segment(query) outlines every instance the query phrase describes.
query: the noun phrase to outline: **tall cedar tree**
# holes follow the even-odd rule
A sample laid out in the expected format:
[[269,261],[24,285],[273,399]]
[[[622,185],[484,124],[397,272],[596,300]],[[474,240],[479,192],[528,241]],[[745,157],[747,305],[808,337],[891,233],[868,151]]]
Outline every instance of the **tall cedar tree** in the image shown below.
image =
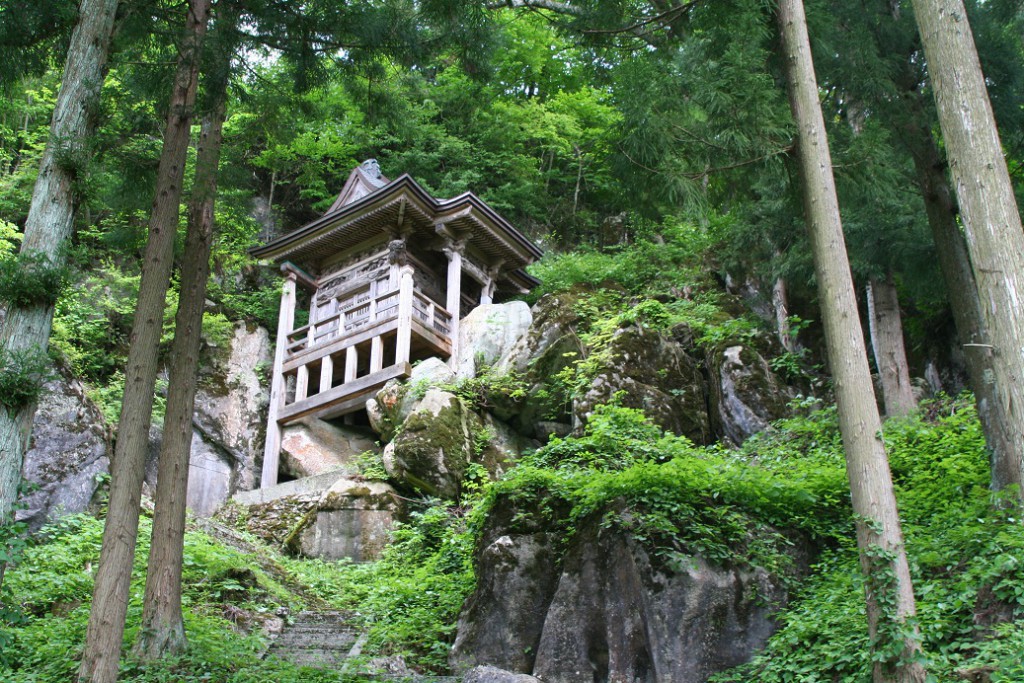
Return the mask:
[[981,380],[992,384],[992,399],[1005,431],[1004,450],[993,453],[992,482],[996,490],[1015,484],[1024,499],[1024,322],[1024,233],[974,41],[962,0],[913,0],[913,8],[923,45],[956,194],[959,201],[964,232],[978,294],[983,324],[990,340],[970,350],[991,355],[990,375]]
[[[862,7],[843,17],[843,36],[850,44],[838,47],[836,65],[852,65],[851,70],[858,76],[870,68],[871,78],[840,76],[839,81],[844,91],[864,100],[912,159],[916,185],[922,199],[959,339],[963,345],[965,362],[980,421],[992,459],[992,486],[997,489],[1004,486],[1001,464],[1011,460],[1020,443],[1019,427],[1015,429],[1010,408],[998,400],[988,333],[982,316],[978,291],[967,248],[958,220],[959,211],[949,179],[947,162],[934,134],[936,119],[931,95],[925,87],[926,78],[915,26],[905,18],[898,4],[879,2],[867,6],[875,11],[866,13]],[[851,55],[865,55],[865,46],[872,43],[875,55],[883,56],[882,68],[851,59]],[[830,12],[838,14],[848,9],[845,4],[834,2]]]
[[[65,250],[71,235],[79,197],[77,191],[86,142],[94,128],[107,56],[118,0],[82,0],[78,20],[71,37],[60,89],[56,100],[49,136],[34,188],[20,253],[45,259],[52,267],[62,267],[66,258]],[[36,405],[33,401],[23,405],[8,405],[0,400],[0,525],[9,525],[20,481],[23,458],[27,448]],[[0,329],[0,351],[4,355],[40,352],[48,346],[57,291],[50,300],[36,301],[26,305],[10,304]],[[0,583],[3,577],[3,564],[0,562]]]
[[[181,272],[181,288],[171,351],[167,406],[158,465],[158,477],[141,628],[134,652],[141,658],[151,660],[183,652],[187,645],[181,601],[183,549],[193,414],[202,326],[213,237],[215,205],[231,51],[226,50],[216,56],[229,63],[222,64],[212,85],[213,110],[203,117],[193,185],[188,211],[188,226]],[[234,27],[223,25],[229,18],[223,15],[217,23],[218,29],[232,31]]]
[[86,639],[78,680],[94,683],[112,683],[116,681],[127,608],[132,567],[137,537],[141,492],[151,418],[164,306],[171,270],[184,171],[197,86],[200,56],[210,11],[210,0],[191,0],[188,8],[168,114],[149,228],[149,234],[125,373],[125,388],[115,452],[111,465],[110,498]]
[[[819,290],[819,297],[846,458],[862,568],[867,578],[866,595],[869,629],[875,661],[872,674],[874,681],[924,682],[926,674],[920,662],[919,636],[913,621],[916,609],[887,456],[881,434],[881,422],[875,402],[867,356],[842,229],[829,149],[814,71],[802,0],[779,0],[778,19],[791,108],[798,127],[798,153],[804,188],[805,210]],[[894,650],[899,654],[894,658],[885,654]]]

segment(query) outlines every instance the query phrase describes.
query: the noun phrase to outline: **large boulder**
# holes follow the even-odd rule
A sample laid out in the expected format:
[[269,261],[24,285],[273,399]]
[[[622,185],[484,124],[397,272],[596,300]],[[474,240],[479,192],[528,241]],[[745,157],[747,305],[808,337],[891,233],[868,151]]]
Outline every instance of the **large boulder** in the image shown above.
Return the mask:
[[24,481],[38,487],[19,501],[24,507],[16,512],[17,519],[26,522],[32,531],[63,515],[86,511],[109,468],[109,459],[112,452],[110,431],[99,408],[87,397],[84,386],[62,369],[58,376],[46,383],[33,421],[31,446],[24,456],[22,474]]
[[[696,554],[670,563],[625,531],[606,523],[603,511],[574,522],[575,532],[567,543],[564,504],[547,497],[548,514],[517,508],[509,499],[497,502],[476,550],[477,587],[464,606],[450,660],[453,669],[462,670],[484,664],[554,682],[639,681],[702,683],[711,675],[748,661],[776,629],[773,615],[788,599],[785,580],[759,567],[712,563]],[[797,571],[806,571],[807,561],[802,541],[780,542],[777,551],[789,553]]]
[[451,366],[458,378],[470,378],[475,376],[485,367],[493,366],[501,359],[507,355],[512,348],[528,331],[532,322],[532,315],[528,305],[520,300],[507,303],[479,305],[460,322],[458,350]]
[[456,395],[437,389],[429,389],[415,405],[383,452],[384,466],[389,476],[401,484],[429,495],[452,499],[458,498],[462,480],[468,466],[475,454],[482,427],[480,418]]
[[716,433],[735,444],[741,443],[750,436],[766,428],[771,422],[786,417],[789,413],[788,404],[799,391],[781,381],[755,346],[748,344],[724,345],[708,352],[708,365],[717,376],[710,384],[711,414]]
[[[575,293],[568,292],[555,295],[545,295],[533,308],[533,322],[527,333],[519,337],[493,367],[498,373],[516,373],[523,381],[526,395],[518,400],[504,400],[499,396],[492,410],[497,417],[508,422],[525,435],[537,438],[545,438],[551,429],[538,429],[539,424],[570,424],[572,420],[571,411],[555,382],[556,375],[584,352],[575,328],[581,319],[576,307],[579,297]],[[560,431],[560,426],[552,431]]]
[[[457,635],[448,661],[454,670],[465,670],[477,665],[490,664],[513,672],[530,673],[533,668],[547,610],[558,586],[564,532],[536,509],[520,510],[506,500],[492,507],[475,552],[474,563],[477,568],[477,586],[466,602],[459,619]],[[553,498],[548,501],[556,517],[563,518],[570,509]]]
[[504,670],[489,666],[478,666],[465,673],[462,679],[462,683],[540,683],[539,679],[529,675],[512,673]]
[[445,387],[455,381],[455,375],[445,362],[437,358],[429,358],[415,365],[407,381],[391,380],[373,397],[367,401],[366,408],[371,428],[385,441],[392,440],[400,427],[409,416],[428,389]]
[[208,347],[205,351],[197,389],[193,424],[205,443],[230,460],[232,476],[229,488],[231,492],[254,489],[258,484],[269,394],[266,376],[272,362],[271,344],[268,332],[263,328],[240,323],[235,326],[231,340],[223,347]]
[[392,487],[385,483],[341,478],[330,487],[308,511],[286,540],[287,548],[298,555],[328,560],[349,559],[356,562],[377,560],[388,542],[390,529],[403,512],[401,501]]
[[282,430],[281,449],[281,466],[291,477],[298,478],[313,476],[336,470],[356,471],[356,457],[368,450],[376,450],[375,437],[366,430],[358,427],[338,426],[316,418],[307,418],[287,426]]

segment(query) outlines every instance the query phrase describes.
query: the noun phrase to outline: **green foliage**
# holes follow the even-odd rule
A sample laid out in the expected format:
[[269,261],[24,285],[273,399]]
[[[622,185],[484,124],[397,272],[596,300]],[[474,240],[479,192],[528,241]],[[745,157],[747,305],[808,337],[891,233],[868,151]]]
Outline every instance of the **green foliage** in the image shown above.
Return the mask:
[[[667,434],[649,422],[640,411],[608,404],[596,408],[581,437],[553,440],[530,456],[505,480],[496,484],[496,493],[514,494],[521,502],[525,490],[550,498],[558,490],[557,497],[568,502],[572,526],[599,514],[603,525],[619,528],[645,544],[654,555],[675,566],[697,554],[713,562],[762,566],[786,577],[789,563],[783,550],[790,544],[776,529],[797,527],[821,539],[831,538],[844,527],[838,523],[842,513],[829,508],[834,501],[843,499],[845,482],[842,471],[834,466],[810,465],[800,478],[777,475],[764,468],[752,465],[746,458],[726,451],[697,448],[685,438]],[[528,508],[542,503],[533,500],[522,505]]]
[[701,269],[704,250],[711,243],[709,230],[677,218],[669,218],[657,226],[641,221],[633,227],[635,241],[600,249],[587,248],[564,252],[548,251],[542,260],[530,267],[530,272],[541,280],[541,285],[530,293],[531,300],[535,300],[547,293],[569,291],[581,283],[595,288],[605,286],[626,290],[631,294],[652,297],[663,295],[677,296],[686,289],[703,282],[705,277]]
[[139,277],[110,262],[93,269],[72,287],[66,290],[56,304],[51,344],[65,357],[76,374],[95,384],[106,384],[113,374],[123,368],[138,293]]
[[44,350],[37,347],[21,349],[9,349],[0,345],[0,404],[9,410],[16,411],[35,402],[42,393],[45,382],[53,376],[52,360]]
[[454,637],[459,610],[475,583],[471,562],[474,526],[479,523],[479,505],[470,499],[461,507],[448,507],[437,501],[424,501],[421,508],[411,513],[408,523],[398,525],[392,532],[393,542],[386,548],[380,561],[366,564],[305,562],[291,564],[314,588],[319,595],[337,607],[350,610],[370,633],[364,652],[366,656],[401,655],[420,671],[439,673],[447,672],[447,655]]
[[526,394],[526,385],[524,380],[517,371],[499,372],[491,366],[481,366],[473,377],[460,378],[453,382],[440,385],[440,389],[450,392],[461,398],[475,409],[487,409],[493,407],[495,400],[504,399],[514,402],[522,400]]
[[[988,474],[984,440],[969,397],[923,406],[923,416],[886,423],[885,439],[894,475],[917,601],[918,617],[929,672],[938,682],[962,680],[955,672],[999,664],[992,680],[1017,680],[1019,667],[1020,621],[1024,614],[1024,568],[1019,560],[1024,554],[1024,525],[1014,491],[996,497],[987,490]],[[851,538],[823,555],[814,574],[801,587],[799,599],[779,616],[783,627],[751,664],[715,678],[719,681],[800,681],[869,680],[871,664],[863,600],[864,578]],[[818,423],[801,418],[781,424],[776,432],[746,444],[747,455],[781,473],[792,473],[810,463],[839,462],[843,456],[833,415]],[[883,650],[879,656],[894,662],[902,653]],[[897,643],[902,633],[882,634],[887,642]]]
[[0,218],[0,262],[16,253],[19,244],[20,244],[22,236],[15,225]]
[[8,255],[0,258],[0,302],[9,306],[26,307],[35,305],[44,306],[53,305],[60,296],[68,278],[68,269],[41,252],[21,252],[14,256]]
[[[303,594],[307,590],[283,564],[287,562],[268,550],[243,552],[225,543],[228,537],[215,537],[190,527],[185,542],[183,603],[190,650],[183,656],[145,665],[129,658],[122,661],[120,679],[142,683],[254,683],[273,680],[289,683],[309,681],[341,681],[340,675],[311,671],[262,657],[266,644],[257,631],[247,635],[240,620],[256,625],[283,607],[294,609],[310,606]],[[5,577],[4,604],[19,604],[23,618],[6,623],[0,633],[8,639],[0,655],[0,678],[11,683],[56,683],[72,679],[78,666],[103,530],[103,520],[75,515],[45,529],[32,540],[19,566],[9,569]],[[125,645],[134,641],[141,616],[141,599],[150,531],[149,520],[143,519],[132,578]],[[247,539],[248,547],[258,547],[255,540]]]

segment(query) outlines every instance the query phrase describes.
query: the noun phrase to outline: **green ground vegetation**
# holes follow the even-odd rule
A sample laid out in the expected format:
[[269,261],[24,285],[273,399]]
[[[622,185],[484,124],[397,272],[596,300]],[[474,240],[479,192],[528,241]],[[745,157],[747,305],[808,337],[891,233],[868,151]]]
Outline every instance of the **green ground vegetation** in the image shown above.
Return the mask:
[[[761,566],[789,576],[786,531],[799,531],[820,550],[809,577],[790,582],[796,598],[780,616],[781,629],[751,664],[718,677],[717,681],[869,681],[870,664],[860,576],[834,409],[824,409],[778,423],[737,450],[697,446],[652,426],[639,411],[611,405],[598,410],[583,436],[552,440],[494,484],[480,477],[460,505],[423,500],[380,561],[364,564],[287,558],[246,534],[207,523],[193,523],[186,540],[186,620],[191,646],[187,656],[146,667],[126,659],[122,681],[342,681],[342,674],[303,670],[261,655],[266,643],[259,625],[278,615],[302,609],[344,609],[370,634],[364,656],[400,655],[420,673],[444,673],[460,606],[475,584],[471,555],[490,506],[500,500],[563,532],[567,544],[582,521],[599,514],[602,524],[629,532],[669,568],[695,555],[733,566]],[[958,671],[989,669],[994,681],[1023,680],[1019,654],[1024,638],[1024,526],[1012,496],[994,497],[987,489],[987,457],[976,416],[967,397],[928,403],[917,416],[886,424],[885,436],[898,489],[929,668],[937,681],[956,681]],[[100,519],[76,515],[35,536],[5,581],[1,677],[14,683],[71,681],[82,640],[102,528]],[[146,542],[138,550],[126,643],[138,625]]]

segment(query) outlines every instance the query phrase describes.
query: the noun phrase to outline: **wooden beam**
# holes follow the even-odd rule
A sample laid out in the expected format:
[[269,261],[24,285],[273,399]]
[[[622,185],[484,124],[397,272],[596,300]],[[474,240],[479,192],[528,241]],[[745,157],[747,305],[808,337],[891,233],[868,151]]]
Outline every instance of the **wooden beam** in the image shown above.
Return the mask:
[[284,407],[277,416],[278,424],[284,425],[313,414],[321,414],[329,409],[336,409],[341,405],[353,406],[356,399],[361,398],[364,404],[368,394],[379,389],[390,379],[410,377],[412,369],[408,362],[391,366],[380,371],[357,379],[352,382],[343,384],[299,402]]
[[310,291],[315,291],[317,287],[316,279],[311,276],[302,269],[289,261],[285,261],[280,266],[281,272],[288,276],[289,274],[295,277],[298,283]]

